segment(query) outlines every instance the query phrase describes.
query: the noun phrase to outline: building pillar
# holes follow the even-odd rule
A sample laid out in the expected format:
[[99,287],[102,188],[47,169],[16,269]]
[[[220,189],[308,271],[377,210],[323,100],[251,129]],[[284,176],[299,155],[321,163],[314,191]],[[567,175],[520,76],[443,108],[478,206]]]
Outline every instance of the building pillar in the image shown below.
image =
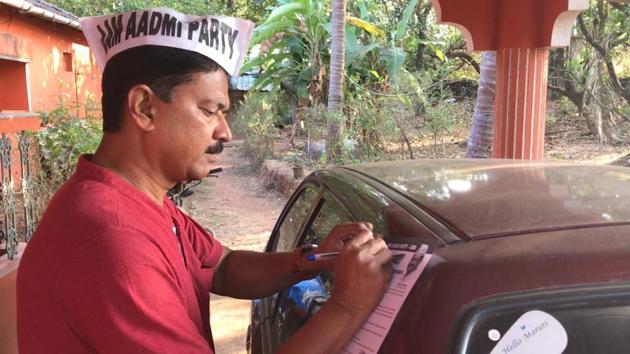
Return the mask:
[[497,63],[493,157],[535,160],[542,160],[544,156],[544,140],[548,58],[548,48],[569,46],[572,26],[580,12],[588,8],[590,0],[530,0],[522,1],[500,0],[431,0],[439,23],[449,24],[459,29],[465,38],[469,51],[497,51]]
[[534,160],[542,160],[544,155],[544,148],[547,84],[548,60],[548,49],[542,48],[505,48],[497,50],[497,78],[495,104],[494,146],[493,153],[493,158],[504,158]]

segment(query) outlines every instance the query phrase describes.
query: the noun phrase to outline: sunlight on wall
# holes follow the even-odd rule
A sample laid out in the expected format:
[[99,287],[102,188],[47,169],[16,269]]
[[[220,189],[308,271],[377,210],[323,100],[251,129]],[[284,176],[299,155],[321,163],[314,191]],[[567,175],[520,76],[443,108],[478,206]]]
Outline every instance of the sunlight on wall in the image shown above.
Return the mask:
[[89,47],[81,45],[76,43],[72,43],[72,51],[74,55],[74,60],[76,73],[75,77],[77,88],[79,92],[83,92],[83,99],[80,100],[85,102],[85,98],[88,97],[84,91],[86,84],[86,80],[90,74],[90,56],[91,56],[90,52]]
[[61,59],[61,55],[60,52],[57,47],[53,47],[53,72],[54,74],[58,74]]
[[72,43],[72,50],[74,53],[75,57],[74,59],[76,63],[81,65],[82,66],[90,66],[91,64],[91,56],[90,52],[89,47],[80,44],[74,43]]

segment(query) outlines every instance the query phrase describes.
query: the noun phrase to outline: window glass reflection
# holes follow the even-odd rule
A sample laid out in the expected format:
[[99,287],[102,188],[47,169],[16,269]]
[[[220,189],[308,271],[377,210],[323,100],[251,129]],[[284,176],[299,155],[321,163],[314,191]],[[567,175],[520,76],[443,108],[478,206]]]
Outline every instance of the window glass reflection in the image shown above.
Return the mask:
[[[317,277],[297,283],[282,293],[279,303],[277,321],[281,342],[285,341],[290,337],[315,314],[328,299],[333,289],[333,277],[332,272],[324,272]],[[319,244],[337,224],[353,221],[348,213],[340,206],[330,200],[330,196],[325,196],[313,221],[307,229],[302,244],[312,243]]]
[[276,251],[280,252],[284,252],[292,250],[299,235],[298,235],[301,226],[307,217],[317,197],[317,192],[312,188],[309,187],[304,190],[293,204],[283,220],[278,232]]

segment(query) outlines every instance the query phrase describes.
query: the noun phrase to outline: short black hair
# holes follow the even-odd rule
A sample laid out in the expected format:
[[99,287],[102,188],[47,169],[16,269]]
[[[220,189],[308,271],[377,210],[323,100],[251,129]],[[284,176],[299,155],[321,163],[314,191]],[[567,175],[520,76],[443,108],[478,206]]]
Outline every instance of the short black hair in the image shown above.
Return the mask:
[[144,84],[150,87],[160,99],[166,102],[171,102],[173,89],[177,86],[192,80],[193,74],[204,72],[214,72],[223,69],[214,61],[207,57],[195,52],[170,47],[151,45],[145,45],[126,50],[113,56],[107,63],[102,76],[102,93],[103,131],[111,133],[118,131],[121,127],[122,117],[122,110],[126,101],[129,90],[136,85]]

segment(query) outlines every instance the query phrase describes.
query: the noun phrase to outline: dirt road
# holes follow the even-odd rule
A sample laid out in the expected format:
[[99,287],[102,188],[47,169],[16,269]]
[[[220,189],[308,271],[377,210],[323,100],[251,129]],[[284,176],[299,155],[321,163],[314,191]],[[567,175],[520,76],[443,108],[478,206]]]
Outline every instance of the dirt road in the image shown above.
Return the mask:
[[[195,193],[185,202],[186,209],[200,224],[213,230],[218,240],[231,249],[243,249],[259,251],[263,249],[276,220],[285,202],[280,195],[265,188],[256,174],[251,171],[249,163],[240,153],[240,141],[232,142],[224,151],[218,164],[225,169],[218,178],[206,178],[201,186],[194,189]],[[250,301],[238,300],[211,295],[211,324],[217,354],[245,353],[245,344],[246,332],[250,314]]]

